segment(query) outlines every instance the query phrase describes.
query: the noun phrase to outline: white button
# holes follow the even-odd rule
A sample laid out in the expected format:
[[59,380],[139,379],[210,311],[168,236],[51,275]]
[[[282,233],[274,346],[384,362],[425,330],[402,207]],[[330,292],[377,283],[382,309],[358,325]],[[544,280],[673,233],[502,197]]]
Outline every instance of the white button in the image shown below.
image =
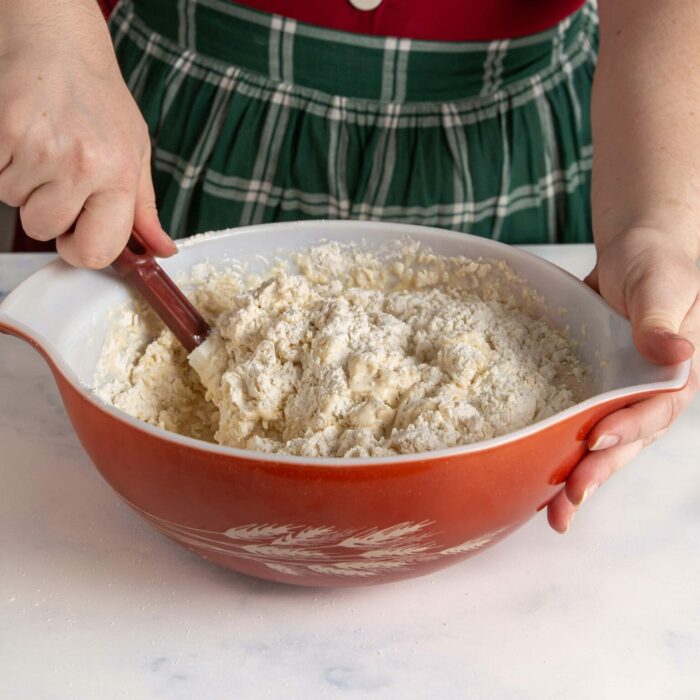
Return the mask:
[[370,11],[375,9],[381,4],[382,0],[349,0],[350,4],[357,9],[365,11]]

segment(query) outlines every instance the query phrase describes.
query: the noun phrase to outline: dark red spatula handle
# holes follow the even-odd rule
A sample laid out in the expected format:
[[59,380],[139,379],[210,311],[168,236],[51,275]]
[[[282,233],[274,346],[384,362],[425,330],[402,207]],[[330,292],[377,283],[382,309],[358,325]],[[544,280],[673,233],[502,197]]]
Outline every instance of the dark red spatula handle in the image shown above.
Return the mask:
[[190,353],[207,338],[211,329],[205,320],[182,292],[160,266],[146,247],[133,233],[124,250],[112,265],[117,274],[138,290],[161,319]]

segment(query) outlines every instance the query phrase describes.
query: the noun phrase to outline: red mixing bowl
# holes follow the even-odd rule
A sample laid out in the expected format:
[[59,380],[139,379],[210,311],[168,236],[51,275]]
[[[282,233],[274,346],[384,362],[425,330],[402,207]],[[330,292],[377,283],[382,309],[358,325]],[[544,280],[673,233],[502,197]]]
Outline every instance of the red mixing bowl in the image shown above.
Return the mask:
[[99,400],[89,388],[109,324],[109,311],[126,300],[130,293],[112,273],[72,269],[60,261],[53,262],[26,280],[0,304],[0,330],[26,340],[46,358],[56,379],[68,413],[81,443],[106,481],[137,512],[170,538],[216,564],[253,576],[297,585],[348,586],[384,582],[427,574],[472,555],[508,536],[549,502],[586,451],[585,436],[596,422],[616,409],[656,393],[681,389],[689,378],[690,362],[666,368],[647,363],[634,349],[629,324],[583,283],[554,265],[522,251],[478,237],[407,225],[345,221],[281,224],[235,229],[184,242],[178,255],[162,264],[172,276],[204,260],[223,267],[232,259],[247,261],[253,269],[265,267],[267,256],[284,256],[324,240],[355,241],[371,247],[405,235],[422,242],[440,254],[504,259],[557,309],[544,311],[557,326],[568,325],[580,345],[581,358],[592,367],[593,397],[531,426],[494,439],[462,447],[412,455],[362,459],[316,458],[270,455],[214,445],[170,433],[137,420]]

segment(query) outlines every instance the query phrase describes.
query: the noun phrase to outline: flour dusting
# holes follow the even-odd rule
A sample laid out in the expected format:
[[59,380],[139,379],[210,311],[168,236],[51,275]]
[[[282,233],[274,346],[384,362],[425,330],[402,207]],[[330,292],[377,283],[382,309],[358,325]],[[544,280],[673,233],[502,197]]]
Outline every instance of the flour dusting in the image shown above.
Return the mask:
[[585,396],[585,370],[570,339],[536,314],[543,303],[503,261],[438,256],[416,242],[403,240],[382,251],[370,252],[356,246],[328,242],[297,255],[293,266],[278,264],[261,277],[246,280],[240,269],[218,271],[206,265],[194,269],[185,284],[190,297],[214,328],[203,369],[196,373],[175,337],[140,303],[122,313],[106,343],[95,380],[95,390],[105,401],[146,422],[189,436],[230,446],[271,453],[333,457],[367,457],[423,452],[472,443],[519,429],[575,404]]

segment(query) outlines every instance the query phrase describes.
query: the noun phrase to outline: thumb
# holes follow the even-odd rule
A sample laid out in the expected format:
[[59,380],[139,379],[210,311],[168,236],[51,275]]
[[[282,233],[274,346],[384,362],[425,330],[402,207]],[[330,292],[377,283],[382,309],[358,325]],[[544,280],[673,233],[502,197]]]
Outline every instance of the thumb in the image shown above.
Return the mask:
[[625,299],[627,311],[632,325],[635,344],[642,355],[647,359],[657,364],[675,364],[691,358],[694,353],[694,345],[679,333],[684,320],[694,303],[694,294],[690,294],[694,289],[693,279],[681,268],[675,267],[670,274],[661,275],[650,269],[636,276],[635,282],[626,289]]
[[600,291],[599,286],[598,273],[598,269],[597,264],[591,271],[584,279],[584,283],[590,287],[595,291],[599,293]]
[[146,156],[142,170],[135,204],[134,219],[134,229],[141,239],[156,256],[167,257],[179,252],[172,240],[162,228],[158,216],[150,168],[150,158]]

